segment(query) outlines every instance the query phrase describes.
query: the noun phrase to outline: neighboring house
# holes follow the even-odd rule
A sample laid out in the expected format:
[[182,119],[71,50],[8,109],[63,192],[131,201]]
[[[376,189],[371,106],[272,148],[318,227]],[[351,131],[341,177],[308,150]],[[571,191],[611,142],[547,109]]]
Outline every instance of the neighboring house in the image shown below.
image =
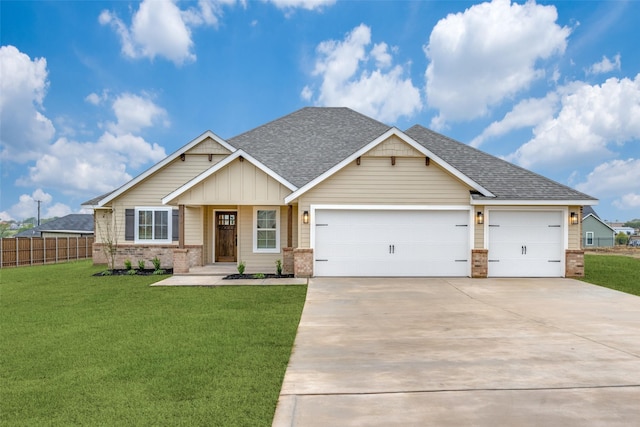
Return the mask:
[[583,241],[582,239],[583,248],[612,247],[615,245],[615,237],[616,233],[614,229],[604,222],[600,218],[590,206],[585,206],[583,209],[582,232]]
[[615,230],[616,234],[618,234],[622,232],[628,236],[635,234],[635,229],[631,227],[619,226],[613,226],[615,227],[611,227]]
[[[582,206],[597,204],[597,199],[417,125],[403,132],[347,108],[308,107],[225,141],[209,130],[113,192],[84,203],[94,209],[98,229],[111,230],[117,247],[117,263],[158,256],[164,265],[173,267],[175,272],[187,272],[190,267],[223,262],[245,262],[250,269],[273,272],[277,258],[283,260],[285,270],[300,276],[554,276],[583,276],[584,267],[579,216]],[[94,263],[106,263],[101,247],[105,239],[98,234],[94,248]]]
[[69,215],[49,221],[43,224],[21,232],[15,235],[15,237],[82,237],[94,235],[94,215],[88,214],[69,214]]

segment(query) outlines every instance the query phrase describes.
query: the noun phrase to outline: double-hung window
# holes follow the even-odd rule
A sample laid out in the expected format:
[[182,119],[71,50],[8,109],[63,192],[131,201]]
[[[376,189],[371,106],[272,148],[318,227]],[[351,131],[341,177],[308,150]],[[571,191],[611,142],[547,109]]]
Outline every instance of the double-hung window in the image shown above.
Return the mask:
[[594,232],[586,232],[586,245],[590,246],[594,245]]
[[280,216],[278,207],[254,207],[254,214],[253,252],[274,253],[280,253]]
[[172,208],[139,207],[135,209],[135,239],[136,243],[171,243],[172,239]]

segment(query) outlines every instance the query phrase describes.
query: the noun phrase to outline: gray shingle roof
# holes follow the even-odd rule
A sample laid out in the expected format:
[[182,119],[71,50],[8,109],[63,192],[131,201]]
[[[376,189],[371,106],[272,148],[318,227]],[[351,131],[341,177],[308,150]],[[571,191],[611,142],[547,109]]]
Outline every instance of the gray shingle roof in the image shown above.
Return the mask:
[[68,231],[86,234],[94,232],[94,222],[92,214],[69,214],[69,215],[53,220],[17,234],[15,237],[40,237],[42,232],[53,231]]
[[488,198],[478,194],[473,195],[474,199],[505,200],[580,200],[591,201],[596,199],[583,193],[481,151],[416,124],[405,132],[409,136],[464,174],[494,194],[497,198]]
[[389,130],[389,126],[347,108],[331,108],[307,107],[293,113],[237,136],[228,140],[229,144],[245,151],[279,175],[298,187],[302,186],[319,176],[344,159]]

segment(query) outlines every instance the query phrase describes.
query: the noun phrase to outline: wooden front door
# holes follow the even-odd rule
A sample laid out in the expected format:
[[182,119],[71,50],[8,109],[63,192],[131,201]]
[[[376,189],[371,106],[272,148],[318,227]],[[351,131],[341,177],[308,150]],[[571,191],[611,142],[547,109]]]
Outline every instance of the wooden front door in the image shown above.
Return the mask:
[[236,254],[237,238],[236,239],[237,216],[237,212],[216,212],[215,220],[216,228],[216,240],[215,244],[216,248],[215,253],[215,262],[237,262]]

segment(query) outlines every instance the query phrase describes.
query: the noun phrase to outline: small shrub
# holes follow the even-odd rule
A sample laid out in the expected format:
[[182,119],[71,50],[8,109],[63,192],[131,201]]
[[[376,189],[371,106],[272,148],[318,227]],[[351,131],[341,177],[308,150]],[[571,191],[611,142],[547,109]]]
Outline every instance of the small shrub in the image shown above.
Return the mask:
[[161,263],[160,259],[157,256],[152,259],[152,262],[154,266],[154,270],[160,270]]
[[257,273],[252,276],[256,279],[263,279],[265,278],[265,274],[261,273]]
[[132,269],[132,263],[130,259],[126,259],[124,262],[125,269],[129,271],[133,270]]
[[133,269],[128,269],[127,274],[130,275],[136,275],[137,273],[137,271]]
[[165,274],[165,270],[161,269],[155,269],[153,273],[153,275],[161,275]]
[[138,263],[138,267],[140,270],[144,270],[145,268],[145,261],[143,260],[139,260]]
[[237,267],[239,274],[244,274],[245,269],[246,265],[244,261],[240,261],[240,262]]
[[278,276],[282,275],[282,261],[279,259],[275,261],[276,267],[276,272]]
[[111,270],[106,270],[101,273],[102,276],[111,276],[113,273],[113,271]]

